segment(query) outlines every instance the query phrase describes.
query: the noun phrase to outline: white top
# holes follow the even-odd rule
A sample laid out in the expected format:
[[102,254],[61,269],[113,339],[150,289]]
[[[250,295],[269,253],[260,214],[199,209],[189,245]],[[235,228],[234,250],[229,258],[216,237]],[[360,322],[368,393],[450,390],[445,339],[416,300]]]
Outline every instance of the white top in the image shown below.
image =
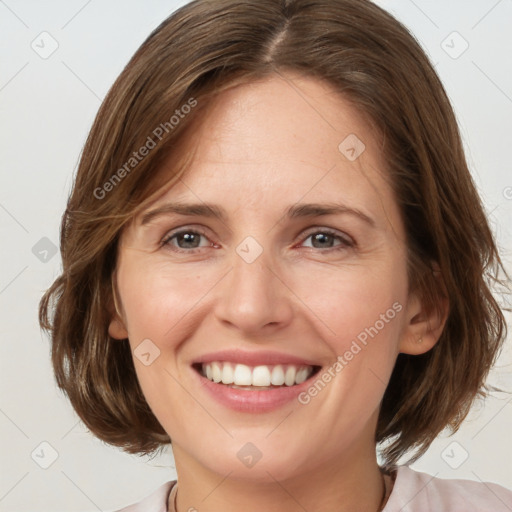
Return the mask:
[[[428,474],[416,471],[406,466],[399,466],[397,470],[394,486],[383,512],[512,512],[512,492],[497,484],[467,480],[435,478]],[[168,509],[167,505],[171,493],[171,506],[177,489],[174,481],[169,481],[160,486],[151,494],[140,501],[114,512],[176,512],[174,508]]]

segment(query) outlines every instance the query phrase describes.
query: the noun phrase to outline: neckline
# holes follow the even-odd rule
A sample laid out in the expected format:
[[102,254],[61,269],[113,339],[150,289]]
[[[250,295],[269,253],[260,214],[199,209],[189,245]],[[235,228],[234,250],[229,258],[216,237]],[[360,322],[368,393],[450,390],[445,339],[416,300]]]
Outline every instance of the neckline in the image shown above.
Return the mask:
[[[383,476],[385,484],[385,492],[383,498],[383,500],[380,505],[378,512],[386,512],[386,508],[390,500],[394,490],[398,471],[396,467],[388,471],[382,471]],[[176,512],[176,503],[178,484],[177,479],[170,488],[166,500],[166,512]],[[386,481],[386,476],[388,478],[389,485]]]

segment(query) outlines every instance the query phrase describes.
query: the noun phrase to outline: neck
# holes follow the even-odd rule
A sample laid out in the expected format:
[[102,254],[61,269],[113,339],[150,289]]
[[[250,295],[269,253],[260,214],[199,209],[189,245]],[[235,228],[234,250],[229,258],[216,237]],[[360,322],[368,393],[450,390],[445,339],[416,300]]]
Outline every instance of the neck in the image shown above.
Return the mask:
[[306,510],[314,510],[318,512],[347,512],[355,510],[359,512],[377,512],[380,508],[383,495],[383,478],[377,463],[373,446],[362,455],[360,450],[354,450],[340,461],[339,455],[317,467],[294,473],[290,478],[278,480],[271,476],[271,471],[267,472],[268,477],[263,480],[234,479],[227,475],[220,475],[211,471],[190,457],[177,446],[173,445],[178,477],[178,491],[176,505],[177,512],[182,512],[196,509],[211,512],[237,512],[241,509],[247,512],[259,512],[263,510],[270,512],[302,512]]

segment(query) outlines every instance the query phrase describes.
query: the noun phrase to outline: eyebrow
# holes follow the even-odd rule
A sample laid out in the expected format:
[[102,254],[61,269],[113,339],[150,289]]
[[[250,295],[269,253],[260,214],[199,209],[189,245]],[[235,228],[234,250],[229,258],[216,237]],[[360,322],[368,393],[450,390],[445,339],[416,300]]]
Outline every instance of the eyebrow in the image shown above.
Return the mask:
[[[141,225],[147,224],[151,221],[160,216],[172,214],[177,214],[185,216],[201,216],[211,218],[216,218],[225,223],[227,219],[226,211],[221,207],[215,204],[209,203],[168,203],[144,214],[141,221]],[[285,210],[284,215],[290,219],[312,217],[337,214],[349,214],[357,217],[374,228],[375,226],[375,221],[360,210],[338,203],[301,203],[292,205]]]

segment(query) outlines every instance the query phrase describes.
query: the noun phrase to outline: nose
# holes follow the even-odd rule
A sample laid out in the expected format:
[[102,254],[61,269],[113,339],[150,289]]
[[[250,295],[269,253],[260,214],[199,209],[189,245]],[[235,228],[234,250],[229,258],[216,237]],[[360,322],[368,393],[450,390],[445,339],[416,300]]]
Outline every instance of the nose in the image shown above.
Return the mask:
[[232,269],[222,281],[215,307],[215,313],[218,320],[233,329],[239,329],[239,334],[250,335],[267,334],[281,329],[290,323],[293,316],[293,293],[281,275],[279,263],[273,257],[270,250],[265,250],[253,261],[247,260],[237,252],[233,250]]

